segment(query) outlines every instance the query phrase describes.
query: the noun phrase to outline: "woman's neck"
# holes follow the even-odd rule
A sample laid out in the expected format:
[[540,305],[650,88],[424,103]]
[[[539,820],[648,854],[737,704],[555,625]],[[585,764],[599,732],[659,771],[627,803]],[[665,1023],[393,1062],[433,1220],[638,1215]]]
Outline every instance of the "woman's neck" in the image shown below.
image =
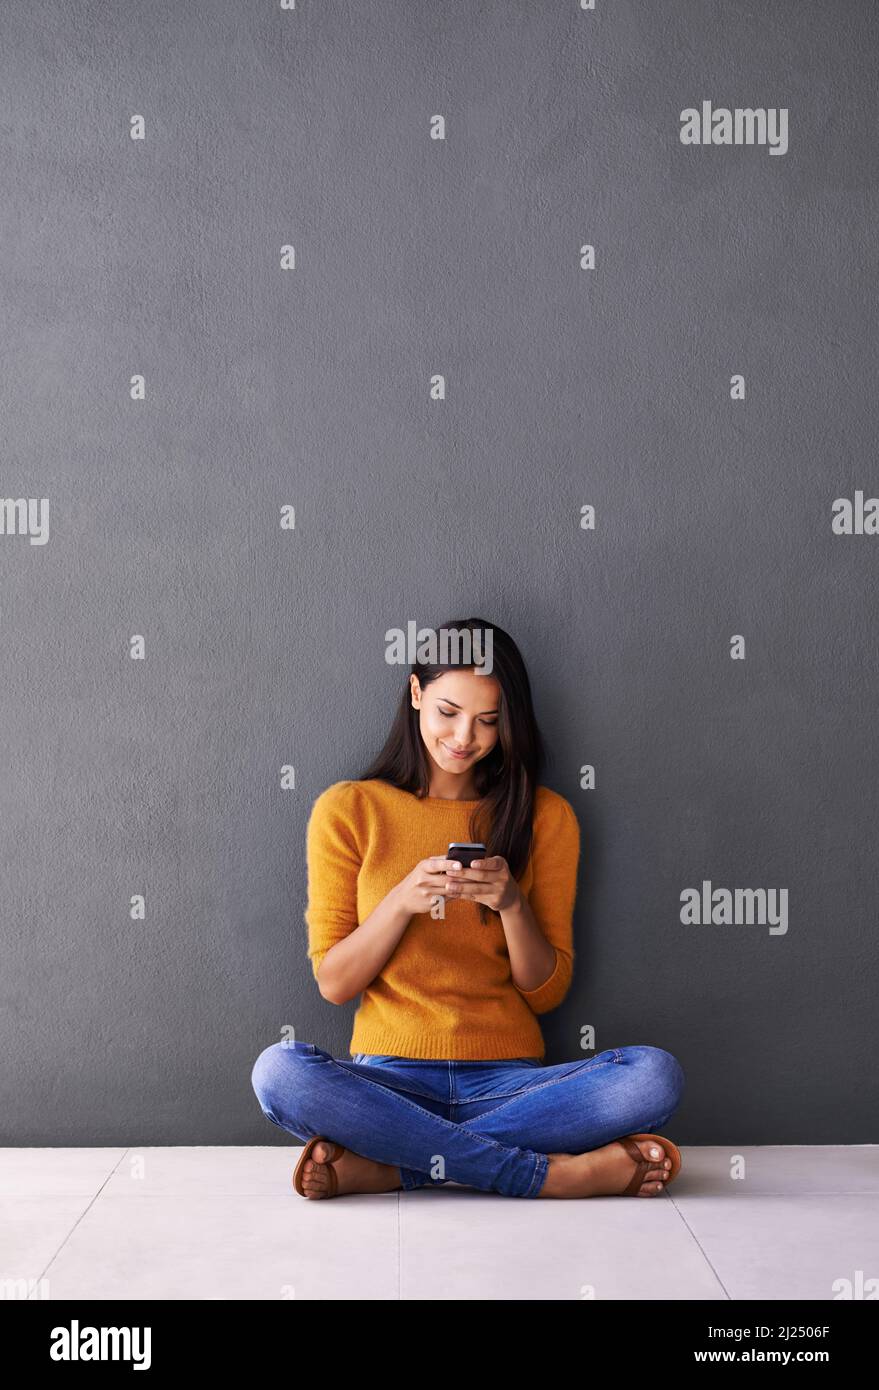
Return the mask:
[[428,795],[432,798],[454,801],[459,800],[477,800],[477,794],[475,783],[475,778],[470,775],[465,777],[447,773],[437,768],[432,774],[428,791]]

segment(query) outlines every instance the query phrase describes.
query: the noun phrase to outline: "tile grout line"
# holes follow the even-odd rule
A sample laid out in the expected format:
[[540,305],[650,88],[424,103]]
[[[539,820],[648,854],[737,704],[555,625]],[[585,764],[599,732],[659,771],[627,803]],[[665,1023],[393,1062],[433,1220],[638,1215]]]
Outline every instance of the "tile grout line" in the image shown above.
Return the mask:
[[116,1172],[130,1151],[130,1147],[126,1147],[116,1165],[108,1174],[88,1203],[66,1234],[42,1271],[37,1281],[38,1285],[46,1276],[51,1267],[77,1227],[91,1209],[112,1177]]
[[678,1206],[670,1191],[666,1190],[663,1194],[672,1205],[675,1211],[687,1230],[719,1285],[728,1301],[733,1301],[732,1297],[708,1255]]

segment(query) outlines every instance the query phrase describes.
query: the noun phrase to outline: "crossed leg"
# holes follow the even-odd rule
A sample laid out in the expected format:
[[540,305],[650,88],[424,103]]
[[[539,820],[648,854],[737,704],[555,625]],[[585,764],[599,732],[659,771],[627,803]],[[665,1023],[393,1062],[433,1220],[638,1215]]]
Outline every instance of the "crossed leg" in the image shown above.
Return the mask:
[[[684,1087],[684,1070],[673,1055],[662,1049],[641,1044],[605,1051],[592,1059],[546,1067],[525,1073],[525,1087],[508,1099],[460,1102],[453,1107],[456,1120],[499,1142],[512,1142],[547,1155],[550,1163],[538,1197],[573,1197],[622,1193],[635,1173],[635,1161],[616,1139],[641,1132],[659,1130],[677,1109]],[[670,1174],[671,1161],[665,1149],[655,1141],[639,1140],[634,1142],[649,1166],[643,1174],[637,1196],[657,1196]]]
[[[683,1072],[675,1057],[661,1049],[641,1046],[610,1050],[591,1059],[517,1072],[512,1096],[434,1103],[433,1111],[395,1090],[393,1070],[382,1068],[381,1081],[309,1044],[297,1043],[291,1048],[278,1043],[264,1051],[254,1068],[253,1083],[263,1111],[275,1124],[311,1138],[324,1133],[345,1148],[333,1164],[335,1183],[329,1183],[329,1145],[316,1144],[304,1169],[303,1188],[310,1198],[350,1192],[384,1192],[450,1180],[518,1196],[571,1197],[623,1192],[636,1166],[615,1137],[662,1125],[677,1106],[683,1086]],[[637,1195],[652,1196],[661,1190],[669,1170],[667,1155],[649,1141],[637,1141],[643,1158],[656,1162],[644,1175]],[[439,1158],[454,1177],[431,1177]],[[437,1112],[445,1108],[455,1116],[452,1120]]]

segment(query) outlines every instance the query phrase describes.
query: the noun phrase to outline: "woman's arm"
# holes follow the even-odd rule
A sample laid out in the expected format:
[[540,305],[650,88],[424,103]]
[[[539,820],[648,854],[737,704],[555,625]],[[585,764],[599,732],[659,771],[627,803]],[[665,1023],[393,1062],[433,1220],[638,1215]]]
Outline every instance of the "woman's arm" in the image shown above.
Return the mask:
[[360,925],[328,951],[319,968],[318,985],[322,996],[335,1004],[344,1004],[362,992],[380,972],[395,949],[413,916],[428,911],[443,895],[446,882],[445,870],[454,862],[441,857],[433,857],[419,862],[406,878],[395,886]]
[[414,914],[429,911],[445,890],[445,870],[452,861],[437,856],[422,861],[384,897],[362,924],[358,922],[357,883],[368,831],[355,781],[333,785],[316,800],[309,821],[307,834],[308,906],[305,915],[309,938],[309,957],[321,995],[330,1002],[342,1005],[358,995],[376,978],[395,949]]
[[447,894],[482,902],[500,914],[510,958],[512,981],[537,1015],[557,1007],[568,991],[573,971],[573,914],[580,846],[579,824],[569,803],[559,796],[550,801],[536,823],[531,858],[533,883],[527,899],[510,873],[508,864],[500,855],[474,862],[472,868],[450,876],[460,880]]
[[556,950],[543,933],[526,898],[517,887],[517,897],[513,905],[500,913],[511,965],[511,976],[514,984],[522,991],[533,991],[544,985],[553,974],[556,964]]
[[344,938],[326,952],[317,969],[317,982],[321,995],[331,1003],[342,1005],[362,992],[380,972],[395,949],[407,926],[411,916],[402,905],[396,887],[379,904],[368,917]]

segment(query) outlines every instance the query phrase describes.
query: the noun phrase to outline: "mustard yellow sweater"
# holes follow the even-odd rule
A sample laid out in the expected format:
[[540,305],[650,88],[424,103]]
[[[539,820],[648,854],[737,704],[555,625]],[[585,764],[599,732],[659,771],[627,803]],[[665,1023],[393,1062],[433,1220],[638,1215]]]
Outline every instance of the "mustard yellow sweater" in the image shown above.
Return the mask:
[[[362,993],[349,1046],[351,1053],[387,1054],[426,1059],[482,1060],[545,1056],[545,1045],[536,1016],[554,1009],[566,995],[572,977],[573,951],[572,921],[580,843],[579,824],[570,803],[549,788],[539,787],[536,794],[531,858],[518,882],[538,923],[556,951],[555,969],[541,986],[527,992],[514,984],[500,916],[491,912],[488,924],[481,923],[475,902],[446,900],[444,921],[427,913],[415,914],[380,973]],[[450,842],[470,840],[468,821],[476,802],[417,797],[379,780],[347,780],[331,785],[314,803],[307,830],[308,892],[308,953],[315,979],[326,952],[363,922],[385,896],[422,858],[446,854]]]

